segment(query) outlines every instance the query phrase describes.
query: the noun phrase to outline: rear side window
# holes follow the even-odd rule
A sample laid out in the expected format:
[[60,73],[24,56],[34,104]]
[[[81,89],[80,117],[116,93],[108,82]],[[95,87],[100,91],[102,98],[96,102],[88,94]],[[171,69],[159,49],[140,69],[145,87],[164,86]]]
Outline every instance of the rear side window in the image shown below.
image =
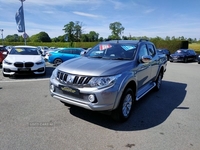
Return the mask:
[[80,49],[73,49],[72,52],[73,50],[73,54],[75,54],[80,55],[81,51]]
[[156,52],[155,53],[155,49],[153,45],[152,44],[148,44],[148,47],[149,55],[154,56]]
[[70,49],[66,49],[58,51],[61,53],[72,54],[72,50]]

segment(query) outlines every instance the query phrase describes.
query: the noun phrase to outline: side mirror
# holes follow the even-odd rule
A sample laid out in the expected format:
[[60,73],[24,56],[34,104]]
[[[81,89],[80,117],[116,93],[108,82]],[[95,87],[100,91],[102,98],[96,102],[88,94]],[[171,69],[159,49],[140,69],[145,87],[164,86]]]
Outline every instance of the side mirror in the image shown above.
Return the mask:
[[144,63],[148,63],[152,61],[152,57],[149,55],[143,55],[141,59],[142,62]]

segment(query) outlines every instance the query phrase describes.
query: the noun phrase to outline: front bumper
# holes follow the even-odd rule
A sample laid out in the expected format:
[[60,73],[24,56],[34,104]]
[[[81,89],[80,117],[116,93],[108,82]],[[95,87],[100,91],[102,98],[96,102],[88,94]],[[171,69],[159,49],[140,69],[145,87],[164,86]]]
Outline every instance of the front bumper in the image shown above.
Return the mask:
[[16,67],[12,65],[3,64],[3,69],[2,67],[3,74],[7,75],[22,74],[44,74],[45,72],[45,65],[43,64],[39,65],[35,65],[32,67]]
[[171,57],[170,60],[173,61],[179,62],[180,61],[184,61],[184,57]]
[[[120,100],[117,98],[121,97],[121,92],[117,90],[120,88],[116,85],[102,89],[92,88],[81,88],[67,87],[67,86],[60,83],[55,79],[54,78],[50,78],[50,90],[51,96],[63,102],[80,107],[91,110],[96,111],[109,111],[115,109],[116,102]],[[95,98],[95,101],[90,103],[89,98],[92,94]],[[65,91],[61,89],[63,88],[60,88],[64,86],[69,90]],[[71,93],[73,92],[70,92],[75,90],[77,92]],[[53,90],[52,88],[53,85]]]

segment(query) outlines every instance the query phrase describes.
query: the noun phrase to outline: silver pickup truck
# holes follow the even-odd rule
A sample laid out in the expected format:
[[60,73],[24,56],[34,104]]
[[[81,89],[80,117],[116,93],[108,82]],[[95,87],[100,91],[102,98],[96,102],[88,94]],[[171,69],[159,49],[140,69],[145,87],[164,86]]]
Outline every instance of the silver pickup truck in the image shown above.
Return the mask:
[[51,96],[59,100],[63,103],[82,107],[94,111],[110,112],[111,116],[116,120],[121,121],[126,121],[130,116],[135,101],[137,101],[151,90],[154,89],[159,90],[164,73],[166,71],[167,59],[166,55],[158,55],[154,44],[147,40],[115,40],[113,41],[108,41],[99,43],[90,50],[83,56],[66,61],[55,68],[50,79],[50,90]]

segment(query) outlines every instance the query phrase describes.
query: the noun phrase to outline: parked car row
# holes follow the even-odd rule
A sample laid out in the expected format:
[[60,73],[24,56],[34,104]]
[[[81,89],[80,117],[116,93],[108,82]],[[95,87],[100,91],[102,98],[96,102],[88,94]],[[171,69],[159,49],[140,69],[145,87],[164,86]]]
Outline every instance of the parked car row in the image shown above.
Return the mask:
[[173,54],[170,55],[169,60],[171,62],[182,62],[187,63],[189,61],[196,61],[197,59],[197,55],[195,51],[190,49],[180,49],[178,50]]
[[194,50],[190,49],[179,49],[172,54],[170,52],[168,49],[157,49],[157,52],[160,54],[165,54],[167,57],[168,61],[173,62],[182,62],[186,63],[189,62],[193,62],[197,61],[199,65],[200,63],[200,55],[195,52]]
[[[67,60],[85,55],[92,48],[90,48],[86,50],[82,48],[61,48],[51,47],[49,48],[44,46],[44,47],[40,46],[36,47],[32,46],[0,46],[0,66],[2,63],[2,71],[4,76],[8,76],[16,74],[26,74],[30,73],[39,74],[44,74],[46,73],[45,68],[45,61],[49,61],[48,62],[57,66]],[[197,55],[194,50],[188,49],[181,49],[177,50],[174,54],[170,54],[170,51],[167,49],[157,49],[158,54],[165,54],[170,62],[175,62],[182,61],[180,62],[197,61],[199,65],[200,63],[200,55]]]
[[[43,52],[40,46],[40,48],[33,46],[12,46],[11,50],[9,51],[4,47],[6,46],[0,46],[0,63],[2,63],[2,72],[4,77],[8,77],[17,74],[39,74],[44,75],[46,72],[46,61],[55,65],[59,65],[63,62],[70,59],[78,57],[80,57],[84,50],[83,48],[57,48],[53,47],[48,49],[47,51],[47,48],[42,49],[44,50]],[[44,54],[46,54],[45,56],[44,58]]]

